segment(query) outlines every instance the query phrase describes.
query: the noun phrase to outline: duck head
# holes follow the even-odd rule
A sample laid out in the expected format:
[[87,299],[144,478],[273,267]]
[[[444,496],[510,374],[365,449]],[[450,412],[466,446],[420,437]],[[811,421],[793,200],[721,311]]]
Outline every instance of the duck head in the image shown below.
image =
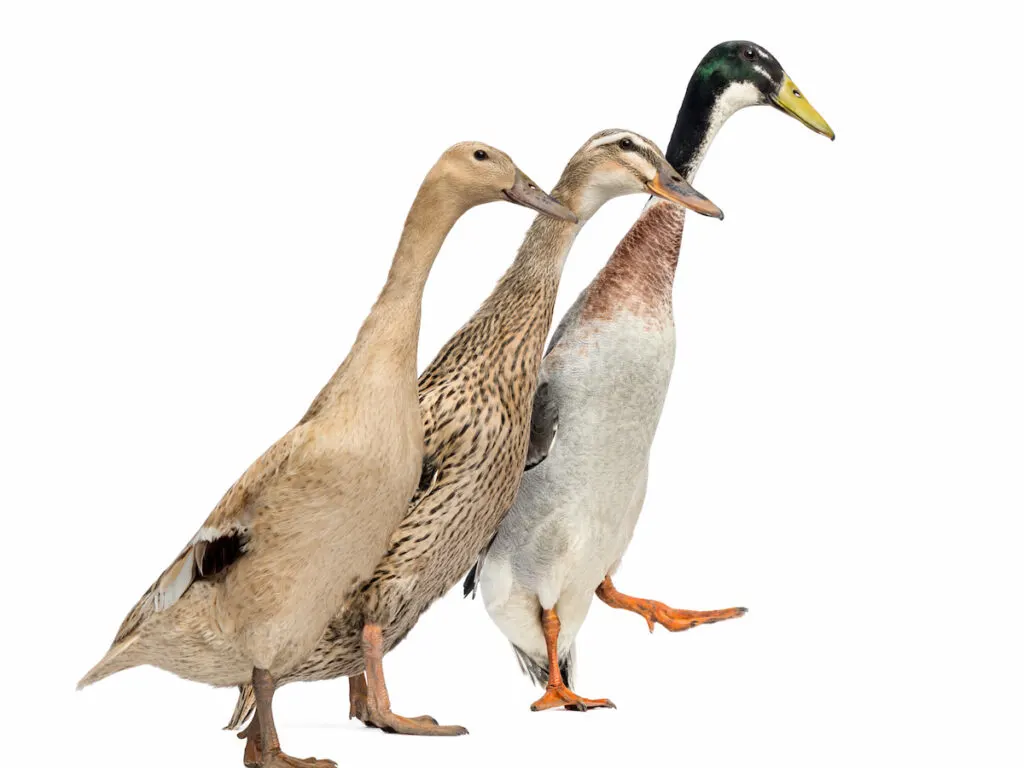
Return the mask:
[[613,198],[630,194],[651,194],[708,216],[723,218],[723,213],[714,203],[693,188],[685,178],[674,169],[656,145],[648,139],[634,132],[620,129],[611,129],[597,133],[575,154],[566,167],[556,191],[578,215],[581,221],[588,219],[604,203]]
[[554,218],[575,222],[576,218],[573,212],[546,193],[518,168],[507,154],[491,146],[477,142],[463,142],[448,149],[434,169],[449,182],[448,189],[459,196],[463,205],[467,208],[494,201],[508,201],[531,209]]
[[761,105],[772,106],[797,120],[808,128],[833,140],[836,136],[829,125],[811,104],[773,55],[760,45],[747,41],[729,41],[717,45],[706,54],[694,72],[687,89],[666,154],[675,169],[689,179],[693,177],[712,139],[726,119],[742,108]]

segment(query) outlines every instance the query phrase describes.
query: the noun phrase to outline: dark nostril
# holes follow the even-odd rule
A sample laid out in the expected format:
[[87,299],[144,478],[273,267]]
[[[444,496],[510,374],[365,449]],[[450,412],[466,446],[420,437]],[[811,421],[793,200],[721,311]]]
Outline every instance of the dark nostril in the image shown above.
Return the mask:
[[672,175],[672,180],[676,182],[681,182],[682,180],[681,176],[677,175]]
[[793,92],[794,96],[798,98],[802,98],[802,95],[800,91],[794,88]]

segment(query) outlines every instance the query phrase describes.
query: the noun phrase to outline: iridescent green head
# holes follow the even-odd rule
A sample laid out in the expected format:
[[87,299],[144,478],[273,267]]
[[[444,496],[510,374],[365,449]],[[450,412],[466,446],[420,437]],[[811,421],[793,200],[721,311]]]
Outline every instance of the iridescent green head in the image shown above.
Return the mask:
[[760,45],[749,41],[729,41],[715,46],[703,58],[692,75],[666,155],[679,172],[691,177],[714,135],[728,117],[740,109],[750,106],[771,105],[796,119],[812,130],[834,140],[834,132],[797,87],[774,56]]

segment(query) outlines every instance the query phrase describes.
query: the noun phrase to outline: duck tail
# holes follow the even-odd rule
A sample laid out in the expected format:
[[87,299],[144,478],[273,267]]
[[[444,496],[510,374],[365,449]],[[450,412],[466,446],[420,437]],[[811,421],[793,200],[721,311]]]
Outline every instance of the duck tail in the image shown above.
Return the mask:
[[254,690],[251,684],[239,685],[239,694],[234,711],[229,722],[223,730],[240,730],[250,719],[255,711],[256,703]]
[[[545,662],[539,662],[517,646],[513,645],[521,671],[530,678],[537,686],[546,687],[549,679],[549,665]],[[567,687],[572,688],[574,683],[576,646],[574,642],[571,646],[568,654],[563,658],[559,660],[559,670],[564,683]]]
[[142,663],[139,659],[137,654],[131,652],[139,639],[139,635],[133,635],[123,640],[114,644],[106,654],[77,684],[77,689],[80,690],[109,676]]

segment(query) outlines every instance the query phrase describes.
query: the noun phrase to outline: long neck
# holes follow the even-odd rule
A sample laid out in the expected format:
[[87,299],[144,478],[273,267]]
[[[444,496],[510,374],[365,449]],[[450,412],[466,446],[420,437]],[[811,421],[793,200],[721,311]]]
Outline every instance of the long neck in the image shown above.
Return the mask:
[[698,71],[690,81],[676,120],[668,147],[666,157],[678,172],[691,182],[700,166],[714,137],[723,124],[743,105],[727,97],[729,86],[719,80],[706,78]]
[[[685,213],[682,207],[661,200],[653,199],[616,250],[595,285],[601,284],[601,293],[639,296],[647,306],[670,306],[672,286],[681,244]],[[666,155],[671,164],[688,182],[692,182],[715,136],[723,124],[737,111],[747,105],[738,92],[730,93],[732,85],[719,78],[705,76],[698,70],[691,79],[678,114]]]
[[620,242],[606,264],[587,289],[584,313],[589,317],[610,318],[624,310],[638,316],[663,317],[671,314],[672,290],[684,225],[684,210],[675,204],[658,203],[646,208],[627,234]]
[[573,223],[543,215],[536,216],[521,244],[515,259],[480,310],[501,311],[511,296],[533,296],[533,308],[542,314],[553,311],[555,297],[566,260],[576,237],[593,212],[585,209],[582,186],[564,175],[551,194],[578,215],[578,223]]
[[431,268],[448,233],[465,210],[444,180],[429,177],[421,187],[408,214],[386,283],[357,336],[348,360],[349,366],[368,360],[378,360],[382,349],[401,369],[408,369],[415,378],[416,360],[424,287]]
[[481,360],[486,356],[491,366],[518,380],[524,370],[530,370],[528,391],[531,398],[536,370],[540,363],[544,342],[551,325],[558,287],[566,258],[585,219],[573,205],[572,189],[560,183],[551,194],[576,213],[580,220],[576,225],[539,214],[531,225],[513,263],[475,314],[445,345],[421,376],[421,385],[448,376],[467,365],[469,360]]
[[[663,200],[652,199],[628,234],[620,243],[601,272],[590,286],[588,301],[595,313],[612,314],[617,307],[627,306],[640,313],[662,313],[671,309],[672,288],[680,250],[686,209]],[[731,100],[722,98],[723,88],[695,73],[689,84],[674,127],[666,156],[673,168],[691,183],[714,137],[724,123],[739,107]]]
[[431,174],[421,187],[407,217],[385,286],[363,324],[348,356],[312,403],[301,421],[306,421],[336,404],[343,393],[356,391],[365,396],[371,395],[380,401],[388,392],[416,403],[416,361],[423,292],[430,269],[447,234],[466,207],[443,181]]

